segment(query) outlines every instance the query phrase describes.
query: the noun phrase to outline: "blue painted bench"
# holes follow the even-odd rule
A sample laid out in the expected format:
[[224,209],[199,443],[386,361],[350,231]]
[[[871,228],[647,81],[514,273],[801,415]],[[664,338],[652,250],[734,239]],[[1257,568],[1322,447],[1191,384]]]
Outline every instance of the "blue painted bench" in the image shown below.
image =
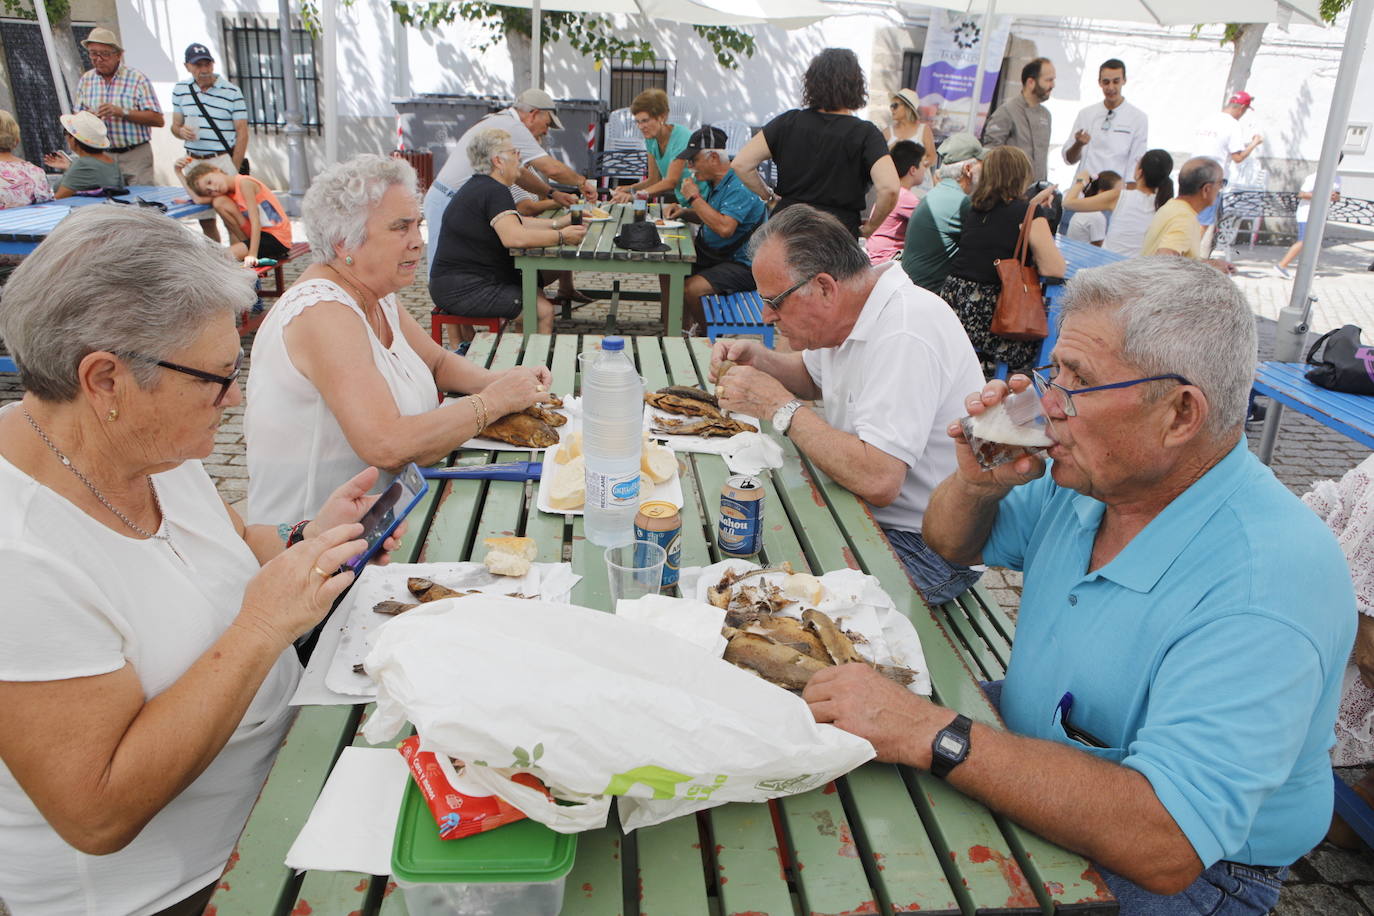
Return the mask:
[[13,359],[8,357],[0,357],[0,374],[6,373],[17,374],[17,366]]
[[713,342],[719,334],[739,334],[762,335],[765,346],[772,348],[774,344],[774,328],[762,320],[762,300],[755,290],[721,295],[707,296],[702,298],[709,340]]
[[[1331,391],[1308,382],[1304,376],[1309,365],[1302,363],[1270,362],[1262,362],[1257,369],[1254,391],[1299,412],[1369,448],[1374,449],[1374,397]],[[1272,455],[1261,449],[1259,457],[1268,465]],[[1266,419],[1266,424],[1279,422],[1278,418]]]

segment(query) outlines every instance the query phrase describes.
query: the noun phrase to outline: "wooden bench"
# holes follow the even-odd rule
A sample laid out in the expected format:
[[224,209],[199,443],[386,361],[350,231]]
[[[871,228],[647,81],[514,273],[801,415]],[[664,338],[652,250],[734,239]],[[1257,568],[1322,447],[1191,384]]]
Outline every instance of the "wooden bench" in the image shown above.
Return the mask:
[[755,290],[721,295],[706,296],[701,300],[705,314],[708,338],[713,343],[719,334],[739,334],[762,335],[765,346],[772,348],[774,344],[774,328],[762,320],[762,299]]
[[[1310,366],[1304,363],[1286,363],[1269,361],[1259,364],[1253,389],[1257,393],[1298,411],[1365,446],[1374,449],[1374,397],[1327,390],[1307,381],[1304,374]],[[1262,446],[1258,456],[1267,465],[1272,457],[1272,441],[1267,449]],[[1278,415],[1272,415],[1265,423],[1279,423]]]
[[444,328],[449,327],[470,326],[487,330],[493,333],[499,333],[506,319],[475,317],[452,315],[435,308],[431,311],[431,336],[436,343],[444,347]]

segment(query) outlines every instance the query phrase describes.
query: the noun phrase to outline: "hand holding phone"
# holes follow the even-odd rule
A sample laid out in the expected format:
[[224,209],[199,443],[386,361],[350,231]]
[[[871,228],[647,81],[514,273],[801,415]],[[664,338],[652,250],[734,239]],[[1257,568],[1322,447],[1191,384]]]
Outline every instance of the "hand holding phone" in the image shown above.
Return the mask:
[[428,490],[428,484],[417,465],[411,463],[404,468],[384,490],[360,520],[364,528],[362,536],[368,548],[342,566],[358,574],[381,551],[384,543],[394,532],[405,518],[415,507]]

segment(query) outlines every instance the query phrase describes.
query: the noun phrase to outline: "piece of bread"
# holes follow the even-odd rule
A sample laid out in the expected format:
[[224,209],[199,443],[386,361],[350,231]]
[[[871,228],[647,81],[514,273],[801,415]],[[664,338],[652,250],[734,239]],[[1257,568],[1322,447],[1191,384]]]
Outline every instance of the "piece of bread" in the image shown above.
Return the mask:
[[785,578],[782,585],[783,594],[813,606],[817,605],[823,600],[825,588],[822,582],[815,576],[808,574],[792,574]]
[[495,575],[522,577],[528,573],[532,561],[537,553],[537,546],[534,539],[526,537],[495,537],[483,539],[489,549],[483,561],[486,568]]
[[548,483],[549,489],[548,499],[551,508],[563,511],[573,510],[582,508],[585,502],[585,458],[580,455],[557,467]]
[[676,457],[672,450],[656,443],[645,442],[641,456],[641,471],[651,479],[654,484],[661,484],[667,482],[677,473],[678,467]]
[[570,436],[566,437],[555,452],[554,459],[556,464],[566,464],[582,454],[582,434],[580,431]]

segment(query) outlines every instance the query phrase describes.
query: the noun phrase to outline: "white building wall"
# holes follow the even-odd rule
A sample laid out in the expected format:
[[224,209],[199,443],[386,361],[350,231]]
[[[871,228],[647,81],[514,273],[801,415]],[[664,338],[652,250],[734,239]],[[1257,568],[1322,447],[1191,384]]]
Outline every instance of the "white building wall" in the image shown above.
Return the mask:
[[[1054,121],[1051,176],[1065,183],[1073,176],[1058,154],[1077,110],[1101,98],[1095,82],[1099,62],[1120,56],[1128,65],[1127,97],[1151,114],[1151,144],[1184,155],[1191,151],[1193,123],[1219,107],[1232,51],[1217,42],[1218,28],[1210,27],[1195,39],[1187,27],[1162,28],[1131,23],[1021,18],[1012,27],[1013,68],[1037,53],[1055,60],[1059,83],[1049,105]],[[923,7],[869,2],[850,5],[847,12],[801,30],[755,27],[758,52],[733,72],[719,67],[705,42],[688,26],[617,17],[625,34],[648,39],[663,58],[676,59],[676,80],[670,94],[697,99],[705,119],[736,119],[757,125],[799,102],[801,77],[812,55],[825,46],[851,47],[866,67],[873,96],[868,113],[882,125],[888,92],[900,82],[901,50],[922,48],[926,18]],[[509,96],[512,91],[512,64],[503,39],[484,51],[477,48],[489,37],[483,28],[464,22],[432,31],[406,30],[406,54],[398,54],[392,20],[385,0],[360,0],[339,8],[339,105],[342,155],[394,146],[394,97],[397,59],[408,60],[410,91]],[[1258,153],[1276,176],[1289,172],[1299,179],[1316,161],[1339,58],[1344,29],[1295,24],[1285,30],[1269,26],[1248,87],[1257,102],[1247,121],[1267,138]],[[206,41],[224,68],[221,16],[256,12],[276,16],[274,0],[117,0],[127,62],[147,72],[168,107],[173,84],[184,75],[180,53],[191,41]],[[556,98],[597,98],[602,74],[562,41],[545,49],[545,84]],[[285,181],[281,137],[256,132],[249,150],[256,169],[280,186]],[[166,130],[154,132],[159,165],[168,181],[180,145]],[[1363,158],[1347,158],[1343,174],[1374,176],[1374,149]],[[1352,120],[1374,121],[1374,93],[1357,94]],[[312,137],[309,148],[312,165],[322,160],[322,146]],[[1374,63],[1365,62],[1362,84],[1374,86]],[[574,144],[572,137],[555,137],[555,143]]]

